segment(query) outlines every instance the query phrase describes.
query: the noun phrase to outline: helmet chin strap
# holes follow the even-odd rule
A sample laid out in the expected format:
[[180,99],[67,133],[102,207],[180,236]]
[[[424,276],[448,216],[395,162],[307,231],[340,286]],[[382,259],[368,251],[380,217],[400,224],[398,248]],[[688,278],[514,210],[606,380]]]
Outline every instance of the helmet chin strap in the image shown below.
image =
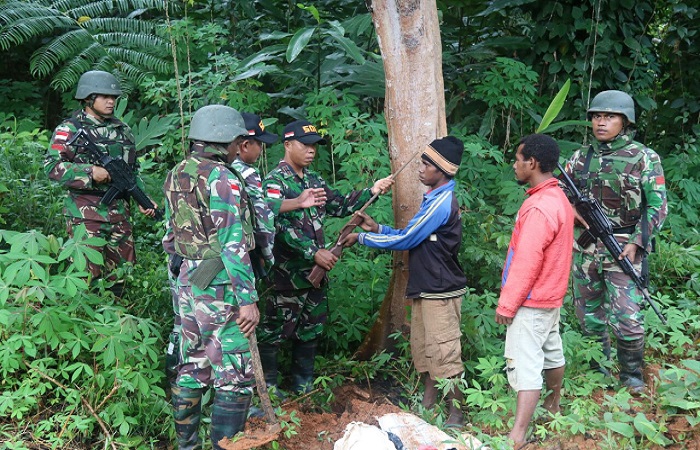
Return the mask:
[[113,116],[109,115],[105,115],[101,114],[96,110],[94,108],[94,102],[96,98],[97,94],[92,94],[86,98],[85,101],[85,109],[89,108],[91,114],[98,117],[101,121],[103,121]]

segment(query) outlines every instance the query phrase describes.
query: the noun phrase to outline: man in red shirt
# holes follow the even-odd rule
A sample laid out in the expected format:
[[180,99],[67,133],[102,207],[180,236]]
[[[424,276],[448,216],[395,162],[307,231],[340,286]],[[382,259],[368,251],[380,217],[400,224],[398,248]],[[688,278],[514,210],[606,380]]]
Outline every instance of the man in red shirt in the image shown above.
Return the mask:
[[559,328],[560,308],[567,290],[573,247],[573,209],[552,173],[557,164],[560,152],[557,143],[546,135],[534,134],[521,139],[513,167],[519,184],[528,185],[527,198],[518,211],[502,276],[502,286],[495,318],[498,324],[507,325],[505,349],[506,369],[511,387],[518,392],[515,423],[508,437],[514,441],[514,449],[521,448],[526,442],[526,431],[539,400],[543,380],[542,375],[543,369],[549,394],[545,399],[543,407],[553,414],[559,412],[560,391],[564,372],[565,362]]

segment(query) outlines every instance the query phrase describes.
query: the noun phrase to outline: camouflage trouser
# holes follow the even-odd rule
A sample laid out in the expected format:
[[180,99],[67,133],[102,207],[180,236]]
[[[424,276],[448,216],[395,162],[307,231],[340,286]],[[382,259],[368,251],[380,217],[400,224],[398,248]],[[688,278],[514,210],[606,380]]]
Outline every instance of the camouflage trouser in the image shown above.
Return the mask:
[[[72,217],[67,217],[67,232],[71,239],[74,235],[74,228],[80,225],[85,225],[88,236],[102,238],[107,242],[104,247],[89,246],[104,256],[104,262],[105,274],[110,273],[119,266],[126,262],[135,262],[135,255],[134,244],[132,236],[132,225],[127,221],[113,223],[88,220]],[[87,261],[88,268],[94,279],[98,279],[102,274],[102,266],[94,263]],[[110,280],[115,281],[113,275]]]
[[177,386],[194,389],[212,386],[217,389],[234,392],[240,395],[251,395],[254,384],[251,356],[249,350],[249,341],[241,332],[236,322],[239,312],[231,285],[211,285],[203,291],[194,286],[178,286],[178,304],[181,321],[180,348],[180,364],[178,368]]
[[277,344],[285,340],[293,339],[305,342],[317,339],[321,334],[327,319],[328,307],[325,287],[318,289],[310,289],[275,291],[269,291],[264,299],[265,305],[265,315],[259,328],[258,336],[261,342],[268,344]]
[[166,371],[169,381],[174,384],[177,375],[177,371],[180,364],[180,357],[179,346],[181,330],[181,320],[179,312],[178,295],[177,278],[168,269],[168,275],[173,311],[173,328],[169,336],[168,345],[166,349]]
[[[609,324],[618,340],[630,341],[644,338],[644,317],[641,311],[643,296],[629,276],[621,272],[617,264],[607,258],[601,260],[600,256],[575,251],[573,269],[573,295],[576,313],[582,328],[586,334],[599,337],[608,336],[607,325]],[[636,269],[640,270],[641,256],[639,251],[634,263]]]

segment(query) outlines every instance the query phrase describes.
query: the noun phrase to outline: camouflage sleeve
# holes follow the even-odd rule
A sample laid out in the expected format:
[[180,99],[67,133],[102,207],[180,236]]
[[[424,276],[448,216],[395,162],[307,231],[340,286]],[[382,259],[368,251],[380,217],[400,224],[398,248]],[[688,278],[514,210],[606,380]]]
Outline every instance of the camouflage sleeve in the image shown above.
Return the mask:
[[73,147],[66,144],[77,130],[74,126],[68,122],[64,122],[56,128],[51,139],[46,157],[44,163],[44,171],[50,179],[55,181],[67,188],[78,189],[93,189],[92,176],[92,170],[93,164],[76,161],[76,156]]
[[323,187],[325,190],[327,199],[326,206],[326,210],[329,215],[337,217],[345,217],[360,209],[372,196],[370,188],[368,188],[358,191],[351,191],[349,194],[345,195],[338,191],[330,188],[323,182]]
[[212,220],[217,225],[217,236],[222,248],[221,257],[239,307],[257,302],[258,298],[255,289],[255,280],[249,256],[246,247],[240,210],[242,186],[236,176],[229,171],[217,168],[211,172],[208,180],[210,191],[210,208]]
[[165,233],[162,239],[162,245],[164,250],[166,254],[171,255],[175,254],[175,247],[174,234],[171,226],[170,225],[170,220],[171,214],[168,202],[166,201],[164,206],[165,214],[164,225],[165,229]]
[[[314,262],[314,256],[320,248],[313,239],[305,235],[302,231],[303,224],[311,221],[309,210],[294,210],[280,215],[276,217],[276,230],[275,241],[282,243],[301,258],[310,262]],[[276,177],[276,173],[272,172],[268,176],[263,183],[263,188],[268,198],[281,201],[285,198],[293,198],[297,195],[291,187],[286,185],[284,179]],[[314,223],[309,225],[314,228]]]
[[246,190],[252,202],[255,209],[256,218],[255,235],[256,245],[259,249],[264,259],[268,262],[274,261],[273,250],[275,231],[275,217],[263,192],[261,179],[257,171],[252,168],[241,173],[245,176]]
[[[641,182],[647,206],[647,230],[649,239],[661,229],[667,215],[667,197],[664,174],[660,159],[657,153],[650,149],[645,149],[643,157],[641,161],[643,165]],[[640,220],[635,228],[635,232],[630,235],[629,242],[642,247],[642,220]],[[646,250],[650,252],[652,244],[648,243]]]

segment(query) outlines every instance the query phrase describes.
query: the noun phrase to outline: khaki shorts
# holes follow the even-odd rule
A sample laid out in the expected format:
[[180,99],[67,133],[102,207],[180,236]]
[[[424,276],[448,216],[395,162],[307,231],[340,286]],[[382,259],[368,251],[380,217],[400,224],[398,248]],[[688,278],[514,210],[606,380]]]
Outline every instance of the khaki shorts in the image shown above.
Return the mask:
[[464,370],[461,355],[461,331],[460,326],[462,297],[447,299],[416,299],[412,300],[411,321],[411,352],[415,368],[420,373],[428,372],[431,379],[444,378],[450,378],[460,375]]
[[546,309],[525,307],[520,307],[517,312],[512,322],[507,328],[505,348],[506,368],[509,383],[514,390],[541,390],[543,382],[542,370],[558,368],[565,365],[562,342],[559,331],[560,308],[550,308]]

